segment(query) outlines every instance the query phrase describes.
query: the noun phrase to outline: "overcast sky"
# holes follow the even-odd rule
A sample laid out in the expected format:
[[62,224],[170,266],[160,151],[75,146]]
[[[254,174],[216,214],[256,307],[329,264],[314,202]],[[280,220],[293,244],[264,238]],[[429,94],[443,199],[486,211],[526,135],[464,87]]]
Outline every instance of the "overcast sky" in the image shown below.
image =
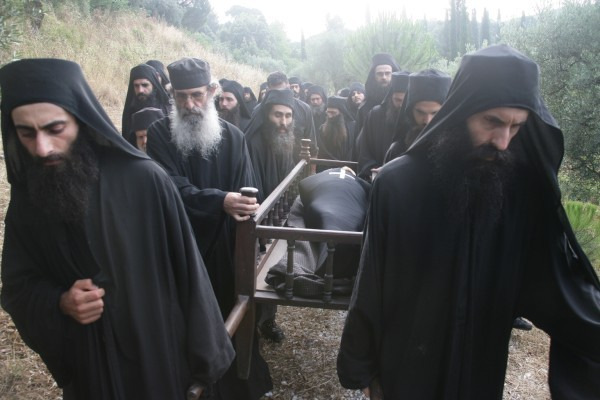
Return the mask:
[[[450,0],[414,0],[410,1],[400,0],[302,0],[291,1],[287,0],[212,0],[211,4],[221,23],[226,22],[225,12],[234,5],[259,9],[266,18],[269,23],[277,21],[281,22],[290,40],[299,41],[303,30],[306,38],[325,31],[326,14],[341,17],[346,28],[353,30],[364,24],[368,8],[373,20],[381,11],[394,12],[400,16],[405,9],[406,14],[413,19],[422,19],[425,15],[428,20],[444,20],[445,10],[449,8]],[[537,8],[544,4],[556,4],[559,0],[467,0],[467,7],[469,14],[474,7],[477,12],[477,18],[479,22],[486,7],[491,18],[496,19],[500,9],[502,20],[521,16],[524,11],[528,15],[535,14]]]

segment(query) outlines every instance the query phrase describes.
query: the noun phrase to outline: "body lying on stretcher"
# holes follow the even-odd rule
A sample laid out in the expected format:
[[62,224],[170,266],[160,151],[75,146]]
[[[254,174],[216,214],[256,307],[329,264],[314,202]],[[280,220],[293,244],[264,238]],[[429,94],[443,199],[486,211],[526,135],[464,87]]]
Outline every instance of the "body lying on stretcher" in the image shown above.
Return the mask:
[[[298,185],[299,195],[292,205],[287,222],[287,227],[343,231],[362,231],[368,204],[370,184],[360,178],[348,167],[325,170],[302,180]],[[293,262],[293,295],[317,299],[323,295],[325,267],[328,255],[327,243],[296,241]],[[340,244],[336,246],[333,261],[333,295],[349,295],[352,290],[360,256],[360,245]],[[268,272],[265,281],[280,293],[285,290],[285,281],[288,258],[287,252]]]

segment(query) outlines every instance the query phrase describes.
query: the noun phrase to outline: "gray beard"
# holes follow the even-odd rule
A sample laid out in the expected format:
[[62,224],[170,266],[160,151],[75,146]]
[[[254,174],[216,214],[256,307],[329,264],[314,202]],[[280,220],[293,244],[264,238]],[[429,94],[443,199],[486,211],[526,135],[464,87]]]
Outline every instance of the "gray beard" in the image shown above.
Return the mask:
[[182,154],[185,157],[195,151],[199,152],[202,158],[207,158],[217,150],[222,138],[218,114],[215,106],[212,101],[207,101],[205,108],[197,107],[190,111],[186,110],[180,110],[173,104],[171,109],[170,118],[170,125],[172,136],[171,140]]
[[268,139],[272,152],[277,155],[285,155],[292,154],[295,141],[295,138],[293,133],[294,127],[293,123],[289,126],[287,131],[285,134],[279,133],[277,127],[268,120],[267,127],[267,131]]

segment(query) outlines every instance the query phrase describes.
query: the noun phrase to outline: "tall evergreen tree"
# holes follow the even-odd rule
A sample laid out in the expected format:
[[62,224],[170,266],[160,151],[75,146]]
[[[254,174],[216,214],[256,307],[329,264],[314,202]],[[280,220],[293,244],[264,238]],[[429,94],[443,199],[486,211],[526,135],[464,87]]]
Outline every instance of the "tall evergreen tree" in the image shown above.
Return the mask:
[[492,44],[491,37],[491,31],[489,15],[487,9],[484,9],[481,25],[481,32],[480,36],[482,44],[485,42],[489,45]]
[[470,43],[477,49],[481,48],[481,44],[479,32],[479,24],[477,20],[476,9],[472,9],[470,24]]

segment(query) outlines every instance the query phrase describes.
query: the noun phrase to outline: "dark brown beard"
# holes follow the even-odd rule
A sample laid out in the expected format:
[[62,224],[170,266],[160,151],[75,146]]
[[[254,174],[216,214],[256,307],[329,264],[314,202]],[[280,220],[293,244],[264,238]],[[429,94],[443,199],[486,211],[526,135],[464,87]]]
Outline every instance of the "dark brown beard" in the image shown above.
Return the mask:
[[348,134],[346,127],[345,120],[343,114],[340,114],[333,118],[328,118],[325,123],[323,128],[324,136],[325,140],[330,143],[332,147],[336,148],[343,147],[347,140]]
[[229,110],[225,109],[219,110],[219,117],[228,122],[239,128],[240,126],[240,107],[238,103],[232,110]]
[[[68,223],[81,223],[85,217],[89,203],[92,184],[98,179],[99,171],[97,155],[87,137],[88,133],[80,129],[78,137],[73,144],[69,155],[58,155],[50,156],[44,159],[36,158],[28,169],[27,174],[27,186],[29,199],[34,207],[42,211],[45,216],[52,220]],[[64,160],[61,165],[53,166],[43,166],[44,161],[57,160]]]
[[139,98],[138,95],[133,97],[132,102],[131,109],[132,107],[132,112],[136,112],[148,107],[161,108],[158,102],[156,91],[152,90],[148,96],[144,99]]
[[390,100],[387,105],[387,109],[385,111],[385,115],[386,123],[390,125],[392,125],[396,124],[398,117],[400,113],[400,109],[395,107],[393,103],[394,102]]
[[433,164],[435,179],[447,201],[447,208],[451,217],[457,223],[463,222],[467,215],[476,220],[494,225],[498,222],[503,206],[507,189],[512,185],[516,163],[514,155],[510,149],[499,151],[491,145],[485,145],[474,148],[469,137],[467,129],[465,125],[442,133],[433,144],[430,150],[429,157]]

